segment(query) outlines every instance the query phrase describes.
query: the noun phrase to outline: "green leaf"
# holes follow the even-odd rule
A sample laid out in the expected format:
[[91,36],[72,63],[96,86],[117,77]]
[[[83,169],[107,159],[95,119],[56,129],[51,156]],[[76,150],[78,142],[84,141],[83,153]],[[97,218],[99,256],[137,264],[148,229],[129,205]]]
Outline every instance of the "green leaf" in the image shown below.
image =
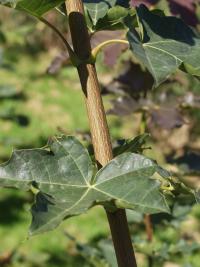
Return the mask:
[[134,139],[130,140],[125,140],[125,141],[122,145],[118,146],[113,149],[113,153],[115,156],[121,154],[125,152],[142,153],[142,151],[146,148],[142,147],[146,144],[146,142],[150,135],[147,133],[145,133],[135,137]]
[[134,8],[130,9],[129,6],[129,0],[122,0],[124,1],[116,0],[107,1],[96,0],[98,1],[92,0],[83,0],[85,7],[86,15],[86,19],[88,27],[93,31],[108,30],[114,30],[125,29],[126,27],[124,23],[124,19],[129,15],[129,16],[132,21],[134,20],[132,19],[136,17],[135,15],[136,13]]
[[163,196],[159,193],[160,183],[156,180],[150,179],[157,170],[157,164],[153,161],[146,157],[138,154],[132,153],[125,153],[118,156],[110,162],[96,174],[95,181],[95,189],[98,191],[110,196],[110,200],[115,199],[117,208],[128,208],[136,210],[145,213],[155,213],[163,211],[164,212],[169,212],[168,207]]
[[117,0],[104,0],[106,1],[98,0],[86,0],[82,1],[84,2],[86,13],[90,18],[94,26],[95,25],[96,25],[99,19],[103,18],[107,13],[108,10],[116,4]]
[[167,78],[179,68],[193,75],[200,76],[200,40],[188,26],[180,19],[173,17],[168,17],[160,16],[151,12],[142,4],[137,10],[138,23],[139,27],[139,34],[133,27],[129,27],[129,31],[127,35],[130,45],[132,51],[141,61],[153,75],[155,82],[155,86],[157,86],[167,79]]
[[39,191],[36,196],[36,201],[32,209],[33,220],[30,231],[32,233],[38,233],[55,228],[65,217],[74,214],[80,213],[88,209],[94,199],[90,199],[89,188],[88,184],[92,177],[93,173],[93,167],[87,151],[77,140],[72,137],[63,138],[50,141],[48,145],[49,149],[35,149],[15,151],[8,163],[0,168],[0,185],[5,186],[17,187],[21,189],[28,190],[35,186]]
[[45,13],[56,7],[65,1],[63,0],[53,0],[55,1],[49,0],[0,0],[0,4],[5,5],[9,7],[24,11],[34,16],[39,17],[40,17]]
[[78,140],[70,136],[64,137],[51,140],[46,148],[40,149],[21,150],[13,152],[11,159],[6,163],[0,166],[0,185],[6,187],[15,187],[26,190],[32,189],[36,194],[36,201],[32,208],[32,214],[33,218],[30,230],[30,234],[35,234],[53,229],[60,224],[63,219],[85,212],[91,207],[97,204],[107,204],[111,201],[115,201],[117,207],[122,208],[128,208],[148,213],[169,212],[169,209],[164,197],[160,192],[160,182],[151,178],[158,168],[155,162],[143,156],[132,153],[125,153],[117,157],[111,161],[94,176],[94,167],[87,151]]
[[124,20],[129,14],[129,10],[123,7],[119,6],[114,6],[114,7],[108,10],[106,15],[101,19],[99,19],[97,23],[93,28],[95,30],[114,30],[125,29]]

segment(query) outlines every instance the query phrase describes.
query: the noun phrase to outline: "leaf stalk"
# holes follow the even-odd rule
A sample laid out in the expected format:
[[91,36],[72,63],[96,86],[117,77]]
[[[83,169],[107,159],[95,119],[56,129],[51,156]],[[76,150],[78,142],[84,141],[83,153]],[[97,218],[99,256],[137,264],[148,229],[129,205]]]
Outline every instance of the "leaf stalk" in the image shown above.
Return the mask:
[[128,44],[130,43],[126,40],[118,39],[112,39],[105,41],[101,43],[92,50],[92,57],[95,63],[97,57],[99,53],[100,52],[101,52],[103,48],[109,45],[118,43],[123,44]]
[[81,62],[77,55],[75,53],[66,39],[60,31],[52,24],[44,18],[42,17],[38,17],[38,19],[54,31],[60,38],[63,42],[66,47],[69,54],[72,65],[76,67],[81,64]]

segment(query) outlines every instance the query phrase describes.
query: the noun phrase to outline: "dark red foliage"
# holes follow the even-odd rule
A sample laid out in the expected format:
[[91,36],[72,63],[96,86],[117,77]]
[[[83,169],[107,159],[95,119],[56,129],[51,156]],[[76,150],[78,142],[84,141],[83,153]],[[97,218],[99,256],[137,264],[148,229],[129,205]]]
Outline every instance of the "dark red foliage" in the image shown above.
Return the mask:
[[[168,4],[172,15],[176,15],[181,17],[186,23],[192,26],[196,26],[197,22],[198,24],[198,19],[195,12],[196,12],[196,8],[197,4],[200,4],[200,1],[198,0],[164,0],[169,3]],[[155,5],[161,1],[159,0],[131,0],[130,3],[130,5],[134,7],[140,5],[140,4],[144,4],[149,7],[150,6]]]
[[[175,15],[179,15],[185,22],[192,26],[194,26],[197,24],[198,20],[196,15],[195,14],[195,7],[196,9],[195,3],[197,3],[197,1],[195,0],[168,0],[171,12]],[[200,4],[200,1],[199,2]]]
[[130,6],[134,6],[132,7],[139,6],[140,4],[144,4],[148,6],[154,5],[158,3],[160,1],[158,0],[131,0],[130,2]]
[[110,83],[104,88],[104,92],[118,94],[122,95],[126,94],[135,99],[146,96],[147,92],[151,90],[153,85],[153,79],[150,73],[146,71],[143,70],[139,64],[134,63],[131,61],[124,61],[121,67],[121,71],[118,76],[118,77],[114,78],[111,83]]
[[152,122],[156,124],[158,126],[164,129],[170,130],[172,129],[181,127],[185,122],[183,117],[179,110],[173,107],[174,108],[166,108],[152,109],[150,113]]

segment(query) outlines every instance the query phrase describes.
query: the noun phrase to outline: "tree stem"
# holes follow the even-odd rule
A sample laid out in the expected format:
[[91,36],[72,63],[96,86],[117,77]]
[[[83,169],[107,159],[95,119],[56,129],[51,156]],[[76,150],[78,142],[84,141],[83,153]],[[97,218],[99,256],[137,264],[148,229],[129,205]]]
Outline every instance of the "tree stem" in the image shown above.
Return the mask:
[[[113,158],[111,142],[106,117],[100,92],[100,88],[95,67],[95,65],[93,64],[86,63],[91,56],[91,49],[90,40],[85,20],[83,4],[81,0],[66,0],[66,6],[69,19],[69,23],[71,34],[74,51],[83,63],[77,67],[82,89],[84,93],[92,139],[96,160],[102,167]],[[118,210],[113,213],[107,212],[107,215],[110,226],[117,259],[119,267],[137,267],[134,253],[128,227],[126,215],[124,210]]]

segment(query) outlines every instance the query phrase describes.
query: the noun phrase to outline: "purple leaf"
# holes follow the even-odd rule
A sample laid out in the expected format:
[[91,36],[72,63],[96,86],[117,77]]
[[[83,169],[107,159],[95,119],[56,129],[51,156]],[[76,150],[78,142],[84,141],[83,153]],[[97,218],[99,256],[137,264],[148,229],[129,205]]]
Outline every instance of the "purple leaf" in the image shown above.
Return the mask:
[[149,105],[148,100],[144,99],[144,98],[139,100],[139,101],[134,100],[134,99],[127,96],[123,96],[125,97],[119,97],[116,99],[111,101],[113,105],[113,106],[109,111],[108,109],[107,114],[114,115],[122,116],[126,116],[131,114],[140,110],[145,106]]
[[157,4],[159,1],[160,0],[131,0],[130,2],[130,6],[135,7],[140,5],[141,4],[146,4],[144,5],[149,6]]
[[158,126],[164,129],[170,130],[172,129],[181,127],[185,122],[183,117],[181,113],[175,108],[162,108],[158,109],[152,109],[150,113],[152,122],[156,124]]
[[195,0],[168,0],[171,12],[174,15],[178,15],[187,23],[192,26],[195,26],[198,22],[197,15],[196,17],[195,10],[195,3],[197,3],[197,1]]
[[131,61],[125,61],[122,66],[122,70],[119,74],[118,77],[114,78],[113,81],[104,88],[104,92],[115,93],[124,95],[125,94],[131,96],[131,97],[136,99],[140,98],[141,95],[145,96],[147,92],[147,91],[151,90],[153,83],[153,79],[150,73],[146,71],[142,70],[141,66]]

